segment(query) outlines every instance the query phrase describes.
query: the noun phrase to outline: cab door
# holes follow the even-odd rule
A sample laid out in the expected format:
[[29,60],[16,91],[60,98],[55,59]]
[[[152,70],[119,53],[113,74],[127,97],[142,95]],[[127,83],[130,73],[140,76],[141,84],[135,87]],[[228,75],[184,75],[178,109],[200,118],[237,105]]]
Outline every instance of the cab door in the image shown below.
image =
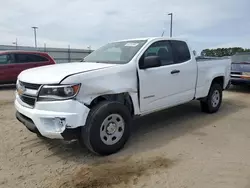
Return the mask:
[[[161,67],[156,67],[144,69],[138,69],[140,90],[140,109],[142,113],[148,113],[157,110],[162,109],[173,106],[192,100],[194,96],[195,92],[195,88],[197,72],[197,68],[196,61],[192,58],[186,43],[179,44],[178,42],[165,40],[160,40],[162,41],[157,41],[151,44],[141,57],[138,63],[143,63],[143,59],[148,56],[158,56],[161,62]],[[183,45],[182,47],[178,47],[178,45]]]

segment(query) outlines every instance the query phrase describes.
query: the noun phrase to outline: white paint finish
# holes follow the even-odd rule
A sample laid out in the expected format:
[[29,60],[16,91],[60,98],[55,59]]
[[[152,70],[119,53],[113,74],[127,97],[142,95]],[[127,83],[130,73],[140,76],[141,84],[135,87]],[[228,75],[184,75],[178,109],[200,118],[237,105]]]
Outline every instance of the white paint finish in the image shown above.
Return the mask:
[[[167,40],[170,38],[160,37],[155,38],[148,38],[146,43],[133,58],[128,64],[121,64],[87,63],[88,62],[78,63],[61,64],[31,69],[23,72],[19,75],[19,79],[24,82],[42,84],[52,84],[59,83],[64,84],[81,83],[81,87],[75,101],[71,100],[66,101],[48,102],[37,102],[33,110],[23,106],[16,100],[15,104],[17,110],[33,120],[44,136],[51,138],[59,137],[58,133],[52,133],[45,128],[40,120],[42,118],[67,117],[72,127],[78,127],[84,125],[90,109],[83,104],[89,104],[98,96],[109,94],[116,94],[128,92],[133,102],[135,115],[143,115],[191,101],[194,98],[199,98],[207,96],[212,80],[218,76],[224,76],[224,88],[230,79],[230,60],[215,60],[200,62],[197,64],[190,47],[191,60],[183,63],[154,68],[139,71],[138,64],[139,59],[146,49],[154,42],[161,40]],[[180,70],[179,74],[171,74],[171,70]]]
[[[119,40],[115,42],[130,41],[145,40],[149,41],[146,43],[150,44],[152,42],[162,40],[178,40],[183,41],[183,39],[179,38],[174,37],[176,38],[164,37],[144,37],[140,38],[136,38],[120,40]],[[147,46],[146,44],[143,46]]]
[[[57,138],[62,139],[61,133],[56,131],[55,127],[53,123],[53,119],[56,117],[65,118],[67,124],[69,128],[74,128],[85,125],[85,121],[89,112],[89,109],[85,106],[79,102],[75,100],[59,101],[51,102],[37,102],[34,109],[28,108],[24,106],[20,103],[18,99],[18,95],[16,95],[15,106],[18,112],[19,112],[28,117],[33,121],[40,133],[44,136],[50,138],[55,139]],[[49,121],[51,124],[47,125]]]
[[[140,108],[142,114],[147,113],[158,110],[158,109],[162,109],[176,105],[178,105],[185,102],[190,101],[194,98],[195,94],[196,81],[197,75],[197,64],[195,58],[191,52],[191,58],[189,61],[177,64],[168,65],[154,68],[144,69],[140,69],[137,65],[139,75],[140,85]],[[157,41],[153,40],[148,43],[148,47]],[[175,74],[170,73],[175,70],[181,71]],[[144,50],[140,53],[142,54],[148,49],[144,47]],[[140,54],[137,61],[139,62]]]
[[221,59],[223,60],[218,60],[202,61],[198,62],[198,78],[197,83],[196,98],[200,98],[206,96],[207,96],[208,93],[211,85],[212,80],[216,77],[221,76],[225,77],[224,78],[224,88],[226,87],[229,81],[230,77],[230,71],[231,63],[230,59]]
[[[67,78],[63,80],[62,84],[70,84],[76,80],[82,84],[81,88],[77,97],[78,100],[83,102],[89,105],[93,99],[101,95],[110,94],[116,94],[126,92],[130,93],[132,95],[137,94],[137,81],[136,68],[134,64],[125,64],[123,65],[119,65],[105,69],[96,70],[94,75],[93,72],[88,72],[74,75]],[[132,98],[135,99],[135,97]]]
[[77,73],[82,72],[92,71],[95,70],[115,66],[114,64],[95,63],[81,62],[75,62],[77,63],[72,63],[58,64],[40,67],[29,69],[22,72],[20,74],[17,78],[21,80],[24,82],[40,84],[54,84],[58,83],[67,76]]

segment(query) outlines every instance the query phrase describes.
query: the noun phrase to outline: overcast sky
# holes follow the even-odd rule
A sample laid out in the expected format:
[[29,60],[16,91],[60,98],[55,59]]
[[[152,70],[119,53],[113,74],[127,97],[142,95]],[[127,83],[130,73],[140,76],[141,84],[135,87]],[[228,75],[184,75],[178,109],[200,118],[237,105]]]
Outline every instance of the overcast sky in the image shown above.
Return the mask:
[[165,34],[169,36],[169,31],[170,17],[166,14],[172,11],[174,15],[173,30],[173,36],[188,39],[195,49],[199,51],[205,48],[219,47],[240,46],[250,48],[250,0],[42,0],[7,0],[1,2],[0,11],[0,44],[10,44],[18,38],[18,45],[34,45],[34,35],[31,26],[39,26],[37,34],[38,46],[43,46],[45,42],[49,47],[67,47],[69,43],[72,48],[85,48],[90,45],[94,49],[110,41],[129,38],[153,36],[160,36],[164,27],[166,28]]

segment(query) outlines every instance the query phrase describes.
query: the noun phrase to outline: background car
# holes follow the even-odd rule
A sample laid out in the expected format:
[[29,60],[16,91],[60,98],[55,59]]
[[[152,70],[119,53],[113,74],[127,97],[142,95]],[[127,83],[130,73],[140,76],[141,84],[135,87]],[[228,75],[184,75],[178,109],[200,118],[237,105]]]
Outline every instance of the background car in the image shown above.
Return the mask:
[[48,65],[55,64],[55,62],[53,58],[48,55],[48,54],[43,52],[29,51],[1,51],[0,54],[0,84],[8,84],[15,83],[19,74],[24,70],[31,68]]
[[238,53],[233,56],[232,57],[231,74],[231,84],[234,85],[249,84],[250,86],[250,52],[241,52],[243,53]]

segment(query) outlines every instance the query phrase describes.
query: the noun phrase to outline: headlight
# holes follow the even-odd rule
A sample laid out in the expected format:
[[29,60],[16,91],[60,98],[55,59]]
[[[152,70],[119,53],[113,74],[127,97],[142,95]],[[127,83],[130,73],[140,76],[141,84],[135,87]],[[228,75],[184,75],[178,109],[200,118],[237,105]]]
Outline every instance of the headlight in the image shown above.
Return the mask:
[[59,100],[63,100],[72,98],[76,96],[79,91],[80,87],[80,84],[77,84],[73,85],[44,85],[41,89],[39,93],[38,101],[44,100],[48,101]]

